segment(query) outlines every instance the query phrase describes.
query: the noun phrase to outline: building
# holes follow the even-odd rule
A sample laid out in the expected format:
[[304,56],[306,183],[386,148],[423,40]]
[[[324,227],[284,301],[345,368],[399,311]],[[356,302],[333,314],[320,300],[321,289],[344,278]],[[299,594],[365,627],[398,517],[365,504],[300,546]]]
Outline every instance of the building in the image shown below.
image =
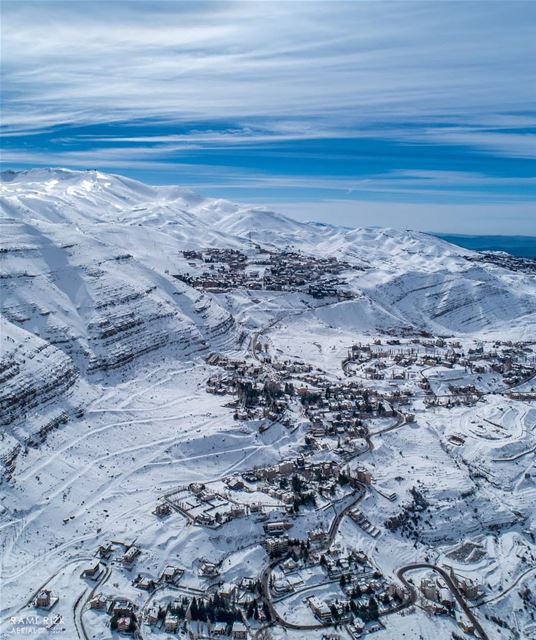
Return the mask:
[[446,587],[442,587],[439,591],[438,601],[445,607],[450,608],[454,607],[455,600],[450,590]]
[[52,595],[51,591],[47,589],[42,589],[37,595],[34,602],[36,607],[46,609],[50,608],[52,600]]
[[169,514],[171,510],[170,506],[167,502],[163,501],[162,501],[157,503],[155,507],[154,514],[158,516],[159,517],[164,517],[164,516]]
[[268,522],[264,524],[264,531],[268,534],[277,535],[283,533],[292,526],[289,522],[285,521],[277,521],[273,522]]
[[122,564],[128,567],[132,565],[134,561],[141,552],[136,546],[132,546],[122,555]]
[[270,555],[279,555],[286,552],[289,547],[289,539],[287,535],[279,537],[270,537],[265,539],[265,547],[267,551]]
[[456,575],[452,569],[449,571],[450,577],[454,584],[465,597],[470,600],[476,600],[481,594],[478,582],[468,577],[463,577]]
[[153,625],[157,623],[158,619],[159,610],[158,607],[154,606],[149,609],[145,615],[146,620],[149,625]]
[[439,597],[439,591],[434,578],[429,576],[422,579],[420,585],[420,589],[423,594],[426,598],[431,600],[438,601]]
[[96,595],[91,599],[89,603],[89,607],[92,609],[96,609],[101,610],[106,609],[107,603],[107,599],[103,594],[100,594]]
[[138,575],[136,579],[134,580],[133,584],[139,589],[147,591],[151,591],[155,589],[155,584],[153,579],[147,576]]
[[99,558],[100,557],[104,559],[108,559],[111,555],[113,551],[113,547],[111,543],[109,543],[109,542],[99,546],[98,551]]
[[179,624],[179,617],[168,612],[164,620],[164,628],[166,632],[176,632],[178,628]]
[[232,478],[227,482],[227,486],[231,489],[236,491],[243,490],[245,485],[243,481],[238,478]]
[[314,595],[308,598],[308,604],[315,617],[323,623],[328,623],[331,619],[331,611],[329,606],[324,602]]
[[328,537],[326,532],[323,528],[318,528],[308,532],[308,538],[311,542],[315,542],[322,543],[326,541]]
[[399,585],[395,583],[390,583],[387,588],[387,592],[390,597],[395,597],[395,596],[401,599],[403,599],[405,595],[405,592],[403,588]]
[[218,592],[221,597],[227,602],[231,602],[235,601],[238,594],[236,585],[232,583],[224,583],[219,587]]
[[459,581],[458,586],[460,590],[465,596],[468,600],[474,600],[480,597],[481,591],[477,582],[467,578]]
[[175,567],[169,564],[162,573],[161,577],[161,581],[167,583],[175,583],[179,580],[183,573],[182,569]]
[[368,471],[364,469],[360,468],[361,469],[357,469],[356,477],[358,481],[364,484],[369,485],[372,483],[372,474]]
[[217,565],[203,560],[201,563],[199,571],[201,576],[208,577],[217,577],[220,573],[219,569]]
[[134,611],[134,607],[133,603],[127,600],[118,600],[114,602],[113,611],[113,615],[120,617],[128,616],[132,615],[133,611]]
[[246,626],[240,622],[233,622],[232,629],[231,633],[233,640],[247,640],[248,635]]
[[91,565],[85,568],[82,572],[81,577],[84,578],[88,578],[92,580],[96,580],[101,572],[101,567],[99,561],[95,560]]
[[131,616],[122,616],[118,618],[117,623],[117,630],[120,632],[126,632],[131,630],[132,620],[133,620]]

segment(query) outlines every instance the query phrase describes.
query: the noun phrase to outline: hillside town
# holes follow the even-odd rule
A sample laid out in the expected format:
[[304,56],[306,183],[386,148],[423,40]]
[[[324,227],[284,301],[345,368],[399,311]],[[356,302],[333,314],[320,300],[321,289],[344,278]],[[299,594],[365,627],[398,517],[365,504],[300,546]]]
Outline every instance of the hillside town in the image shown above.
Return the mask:
[[284,250],[280,251],[263,249],[258,245],[254,245],[253,253],[247,254],[235,249],[217,249],[191,250],[183,251],[183,256],[187,263],[187,271],[173,276],[194,287],[216,293],[221,293],[236,289],[275,291],[303,291],[315,298],[335,297],[340,300],[346,300],[354,298],[351,290],[345,287],[346,281],[341,275],[345,272],[356,270],[356,267],[333,256],[326,258],[308,256],[296,250]]

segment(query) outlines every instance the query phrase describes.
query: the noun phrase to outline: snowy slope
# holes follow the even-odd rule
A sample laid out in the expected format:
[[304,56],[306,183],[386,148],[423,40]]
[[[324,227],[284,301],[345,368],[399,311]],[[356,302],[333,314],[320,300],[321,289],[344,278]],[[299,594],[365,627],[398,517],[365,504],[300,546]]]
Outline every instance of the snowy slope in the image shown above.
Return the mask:
[[[229,397],[206,393],[209,379],[233,373],[207,364],[206,357],[212,350],[247,364],[261,382],[286,360],[307,362],[328,385],[349,381],[388,393],[414,389],[411,403],[401,407],[416,420],[403,423],[396,417],[369,417],[371,446],[350,462],[372,472],[374,483],[359,505],[382,535],[376,540],[348,518],[342,518],[335,541],[362,548],[391,581],[403,563],[462,557],[452,552],[466,539],[489,550],[479,566],[456,561],[461,570],[485,583],[492,607],[477,614],[493,630],[488,613],[505,615],[522,604],[514,581],[534,573],[534,474],[535,412],[528,403],[494,391],[473,405],[427,407],[421,378],[448,390],[448,381],[470,382],[486,388],[495,373],[472,374],[460,364],[451,369],[419,363],[437,341],[415,339],[415,334],[454,335],[466,351],[482,340],[534,340],[536,324],[536,288],[533,275],[480,261],[478,255],[423,233],[390,229],[352,229],[298,222],[262,208],[206,198],[177,187],[154,187],[109,174],[52,169],[3,173],[0,185],[0,497],[1,615],[8,616],[35,610],[28,605],[37,589],[46,586],[61,598],[55,610],[65,617],[66,637],[83,637],[78,627],[84,618],[93,637],[112,638],[107,614],[83,606],[93,588],[111,597],[127,598],[139,606],[168,597],[163,589],[148,595],[131,584],[137,573],[157,578],[171,564],[185,569],[182,587],[204,590],[208,583],[197,573],[201,558],[223,563],[222,581],[261,575],[268,559],[261,544],[262,524],[249,516],[226,524],[221,534],[188,521],[180,512],[160,520],[152,511],[164,494],[195,481],[226,488],[224,477],[305,454],[324,461],[338,456],[339,442],[321,437],[318,450],[303,447],[309,424],[300,402],[291,400],[289,429],[276,421],[260,430],[260,420],[237,420]],[[349,296],[312,298],[306,286],[281,290],[236,287],[217,292],[192,288],[174,275],[214,266],[182,254],[183,249],[236,248],[258,260],[247,264],[252,271],[266,268],[268,251],[259,252],[256,244],[276,250],[290,246],[314,257],[334,256],[349,263],[340,274]],[[400,631],[447,640],[458,627],[452,617],[428,617],[419,607],[414,615],[384,617],[387,628],[377,638],[389,640],[400,637]],[[415,485],[428,501],[418,545],[406,532],[387,530],[384,523],[410,505]],[[364,370],[369,362],[344,368],[350,346],[357,343],[369,345],[371,354],[387,349],[385,377],[374,381]],[[119,541],[101,582],[81,582],[80,573],[94,557],[99,543]],[[419,352],[419,362],[406,367],[408,377],[399,383],[390,375],[399,367],[390,362],[399,349],[401,353]],[[134,541],[142,552],[132,572],[122,567],[120,552]],[[334,517],[330,509],[310,511],[316,527]],[[308,516],[302,511],[293,528],[305,535]],[[298,373],[288,378],[298,387],[311,379]],[[50,637],[47,629],[33,628],[39,638]],[[237,501],[254,494],[231,491]],[[526,349],[526,361],[534,364],[533,350]],[[523,630],[534,620],[522,614]],[[146,627],[147,638],[162,634]],[[451,440],[462,433],[462,446]]]
[[[209,300],[203,301],[199,293],[179,282],[146,266],[132,255],[119,249],[112,244],[115,234],[108,239],[106,233],[59,224],[33,221],[25,223],[5,219],[2,223],[2,268],[3,312],[6,318],[58,346],[74,359],[78,367],[89,371],[111,369],[130,362],[141,354],[172,344],[180,344],[191,349],[194,344],[201,346],[221,323],[233,324],[229,314]],[[207,317],[201,317],[201,308]]]
[[[58,168],[17,172],[3,172],[0,193],[1,212],[5,219],[4,246],[8,251],[3,267],[11,277],[28,269],[42,273],[59,268],[54,282],[41,278],[29,282],[19,279],[16,295],[10,290],[6,299],[13,321],[23,317],[29,305],[39,305],[40,295],[58,300],[68,319],[57,308],[56,319],[65,335],[84,326],[107,328],[106,312],[96,313],[91,303],[81,305],[72,299],[75,292],[66,290],[58,273],[65,272],[80,296],[86,287],[85,298],[100,297],[118,299],[117,292],[124,284],[123,296],[134,306],[146,304],[147,322],[160,322],[162,335],[183,331],[192,319],[191,311],[185,310],[180,322],[172,310],[176,304],[177,284],[162,280],[165,271],[172,273],[184,266],[179,250],[198,247],[250,247],[249,238],[263,246],[288,247],[319,255],[335,255],[366,271],[356,271],[351,283],[355,291],[370,298],[367,306],[377,308],[379,315],[398,318],[400,324],[449,333],[491,330],[507,322],[518,331],[535,316],[536,298],[533,278],[491,265],[466,261],[474,253],[422,233],[389,229],[347,229],[333,226],[299,222],[264,209],[235,204],[225,200],[205,198],[179,187],[152,187],[133,180],[96,171],[70,171]],[[351,317],[346,306],[340,319],[345,328],[359,325],[360,312]],[[87,335],[78,339],[78,349],[96,354],[100,347],[90,348]],[[196,294],[180,292],[189,309]],[[38,315],[29,322],[34,329],[45,323]],[[130,311],[117,309],[119,326]],[[68,334],[64,339],[77,341]]]

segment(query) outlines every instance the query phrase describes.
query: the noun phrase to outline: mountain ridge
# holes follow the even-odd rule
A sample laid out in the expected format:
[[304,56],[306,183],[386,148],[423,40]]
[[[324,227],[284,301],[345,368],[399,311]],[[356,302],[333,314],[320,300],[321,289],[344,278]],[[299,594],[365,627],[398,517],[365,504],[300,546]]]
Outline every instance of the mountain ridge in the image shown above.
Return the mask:
[[[126,371],[149,357],[159,358],[171,355],[180,359],[224,345],[238,345],[244,329],[234,318],[235,307],[224,297],[194,288],[175,276],[193,270],[183,251],[212,247],[229,248],[250,255],[263,251],[280,252],[292,250],[320,258],[338,259],[347,262],[345,280],[353,302],[336,302],[320,312],[311,307],[308,315],[323,324],[354,330],[427,331],[442,334],[504,331],[521,335],[536,317],[536,292],[531,277],[497,265],[478,262],[479,255],[420,232],[375,228],[348,229],[298,222],[269,210],[201,196],[174,186],[153,187],[127,178],[99,172],[58,169],[40,169],[17,172],[3,172],[0,187],[1,234],[0,259],[4,338],[10,323],[63,352],[79,376],[106,378],[114,369]],[[271,309],[282,303],[277,292],[255,292]],[[304,290],[298,303],[305,311],[310,305]],[[7,360],[12,357],[13,343],[3,344]]]

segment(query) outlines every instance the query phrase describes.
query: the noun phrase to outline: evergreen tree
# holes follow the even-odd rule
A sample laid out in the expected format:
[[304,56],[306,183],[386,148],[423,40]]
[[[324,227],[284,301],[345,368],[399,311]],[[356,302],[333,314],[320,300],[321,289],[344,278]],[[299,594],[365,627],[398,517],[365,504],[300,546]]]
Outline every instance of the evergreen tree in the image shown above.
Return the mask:
[[368,606],[370,618],[372,620],[377,620],[379,616],[378,604],[374,596],[371,596],[369,600],[369,604]]

